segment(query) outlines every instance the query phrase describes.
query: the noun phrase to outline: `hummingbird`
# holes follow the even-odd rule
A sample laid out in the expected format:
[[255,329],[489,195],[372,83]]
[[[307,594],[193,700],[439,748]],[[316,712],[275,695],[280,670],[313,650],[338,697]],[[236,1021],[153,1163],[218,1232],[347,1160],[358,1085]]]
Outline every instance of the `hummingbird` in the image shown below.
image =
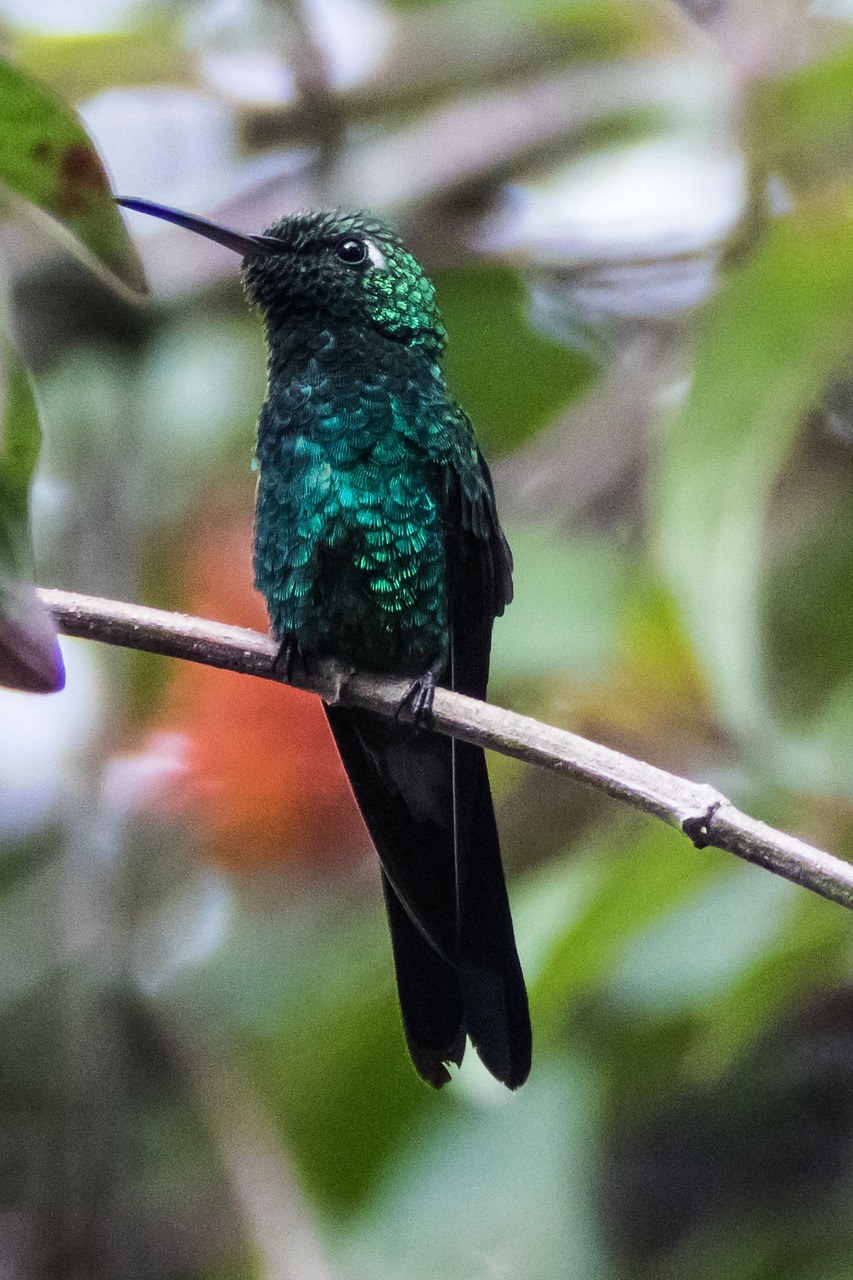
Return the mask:
[[461,1064],[468,1038],[491,1075],[513,1090],[526,1080],[531,1065],[531,1031],[526,990],[516,947],[484,751],[479,747],[429,732],[436,685],[485,699],[493,623],[512,598],[512,556],[497,515],[492,479],[468,418],[450,395],[441,366],[447,336],[435,300],[435,288],[393,229],[370,214],[321,210],[284,216],[261,234],[246,234],[146,200],[123,198],[117,203],[175,224],[231,248],[241,256],[244,289],[265,321],[268,380],[256,436],[258,480],[254,532],[254,580],[266,603],[284,677],[320,657],[410,681],[395,719],[352,708],[326,706],[330,730],[379,859],[405,1039],[418,1075],[438,1089],[450,1079],[448,1063]]

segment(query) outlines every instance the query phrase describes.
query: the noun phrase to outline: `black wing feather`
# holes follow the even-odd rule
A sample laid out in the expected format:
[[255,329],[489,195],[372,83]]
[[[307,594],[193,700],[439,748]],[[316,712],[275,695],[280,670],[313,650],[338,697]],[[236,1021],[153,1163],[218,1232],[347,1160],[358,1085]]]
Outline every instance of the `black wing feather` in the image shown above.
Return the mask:
[[[531,1032],[526,991],[517,952],[503,872],[485,756],[482,748],[458,741],[454,743],[458,843],[457,892],[459,959],[468,1034],[489,1070],[512,1088],[526,1080],[531,1058]],[[449,472],[445,490],[452,652],[452,686],[458,691],[481,699],[486,697],[493,621],[512,599],[512,556],[498,521],[490,473],[482,456],[476,451],[476,469],[464,474]]]

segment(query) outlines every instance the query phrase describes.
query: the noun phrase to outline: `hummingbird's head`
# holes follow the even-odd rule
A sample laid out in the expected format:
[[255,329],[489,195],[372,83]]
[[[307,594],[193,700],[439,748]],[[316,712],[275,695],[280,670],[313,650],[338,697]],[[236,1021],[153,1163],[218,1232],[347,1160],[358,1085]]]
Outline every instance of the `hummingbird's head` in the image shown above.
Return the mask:
[[434,287],[396,233],[380,220],[363,213],[348,214],[337,211],[298,214],[282,218],[264,232],[264,240],[280,244],[281,249],[245,259],[242,274],[249,297],[258,305],[271,328],[308,321],[315,316],[342,325],[370,326],[402,342],[443,347],[446,334],[436,307]]
[[140,200],[120,199],[121,205],[168,220],[231,248],[243,256],[243,277],[248,296],[260,308],[271,334],[320,321],[335,326],[369,326],[401,342],[441,349],[447,337],[435,303],[434,287],[396,233],[383,222],[367,214],[332,211],[300,213],[282,217],[261,235],[242,234],[190,214]]

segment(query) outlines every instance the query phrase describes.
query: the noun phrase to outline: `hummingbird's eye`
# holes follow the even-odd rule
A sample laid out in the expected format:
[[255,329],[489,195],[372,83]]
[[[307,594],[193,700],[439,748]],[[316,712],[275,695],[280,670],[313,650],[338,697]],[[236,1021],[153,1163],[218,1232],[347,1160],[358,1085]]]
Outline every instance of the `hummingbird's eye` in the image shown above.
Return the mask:
[[343,238],[336,246],[335,251],[339,259],[348,265],[359,265],[365,262],[369,256],[369,249],[367,243],[363,240],[355,238]]

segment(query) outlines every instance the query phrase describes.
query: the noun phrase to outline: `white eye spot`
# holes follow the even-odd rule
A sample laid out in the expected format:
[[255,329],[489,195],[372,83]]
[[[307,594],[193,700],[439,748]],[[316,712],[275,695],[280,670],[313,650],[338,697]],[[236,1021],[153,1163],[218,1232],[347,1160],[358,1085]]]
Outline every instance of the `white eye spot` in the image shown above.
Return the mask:
[[375,243],[369,240],[365,240],[369,260],[375,269],[380,270],[387,270],[387,261],[385,256]]
[[334,250],[339,260],[349,266],[360,266],[369,261],[374,269],[387,270],[387,262],[385,256],[375,243],[363,236],[345,236],[335,244]]

